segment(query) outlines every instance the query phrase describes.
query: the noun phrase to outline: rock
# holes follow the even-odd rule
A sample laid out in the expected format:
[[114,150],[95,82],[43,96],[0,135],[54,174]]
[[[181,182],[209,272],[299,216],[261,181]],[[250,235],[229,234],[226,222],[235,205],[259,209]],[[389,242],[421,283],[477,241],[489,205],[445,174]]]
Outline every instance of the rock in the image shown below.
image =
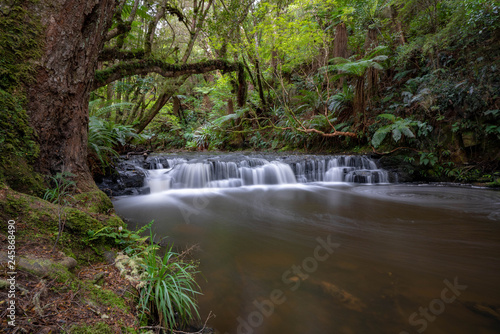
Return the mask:
[[64,266],[69,269],[71,269],[77,266],[77,262],[74,258],[70,257],[66,257],[59,261],[58,263]]
[[120,177],[122,179],[123,185],[127,188],[139,188],[143,186],[145,175],[144,171],[137,169],[135,169],[131,171],[119,171]]
[[[67,269],[74,268],[77,264],[76,260],[70,257],[65,257],[63,260],[56,262],[49,259],[39,258],[33,258],[27,257],[17,256],[16,260],[16,264],[18,268],[22,270],[27,271],[41,277],[45,277],[51,273],[63,272]],[[7,252],[0,252],[0,262],[7,262]]]
[[146,176],[146,171],[140,167],[127,162],[121,161],[117,166],[114,174],[103,177],[97,184],[100,190],[101,190],[109,196],[136,195],[140,194],[140,188],[143,188],[144,180]]
[[94,284],[99,284],[100,281],[103,280],[104,277],[108,275],[108,272],[101,272],[94,275],[92,282]]

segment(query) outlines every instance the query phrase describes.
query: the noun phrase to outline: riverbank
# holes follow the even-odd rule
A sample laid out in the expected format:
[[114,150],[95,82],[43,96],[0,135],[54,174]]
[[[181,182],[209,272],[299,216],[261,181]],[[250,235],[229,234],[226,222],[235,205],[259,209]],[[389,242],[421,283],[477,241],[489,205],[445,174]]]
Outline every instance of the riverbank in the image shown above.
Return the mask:
[[[100,192],[75,195],[71,207],[62,208],[65,226],[59,241],[54,250],[54,242],[58,236],[61,207],[38,198],[17,192],[3,185],[0,189],[0,217],[3,222],[0,229],[0,245],[2,261],[0,276],[0,303],[3,307],[1,327],[6,329],[6,333],[58,333],[62,332],[79,333],[133,333],[138,329],[135,313],[135,297],[129,283],[120,274],[119,270],[112,264],[105,261],[103,254],[106,245],[89,243],[86,238],[87,230],[106,227],[117,229],[124,226],[123,221],[113,213],[111,202]],[[8,305],[12,305],[16,312],[5,311]],[[15,290],[10,289],[10,282],[15,282]]]
[[[0,225],[0,304],[5,306],[2,316],[1,325],[9,333],[105,333],[151,333],[162,328],[176,328],[188,331],[202,327],[190,327],[190,318],[196,318],[189,308],[195,303],[187,299],[197,295],[195,279],[197,263],[188,259],[187,251],[179,254],[171,250],[166,253],[168,261],[157,256],[157,245],[150,242],[151,237],[143,237],[148,227],[135,231],[129,231],[123,221],[115,214],[112,203],[105,194],[97,190],[70,196],[60,205],[48,202],[40,198],[17,192],[2,184],[0,188],[0,219],[7,223]],[[165,313],[159,303],[166,293],[174,300],[167,316],[183,313],[181,317],[170,318],[167,324]],[[169,283],[168,290],[151,290],[156,281]]]

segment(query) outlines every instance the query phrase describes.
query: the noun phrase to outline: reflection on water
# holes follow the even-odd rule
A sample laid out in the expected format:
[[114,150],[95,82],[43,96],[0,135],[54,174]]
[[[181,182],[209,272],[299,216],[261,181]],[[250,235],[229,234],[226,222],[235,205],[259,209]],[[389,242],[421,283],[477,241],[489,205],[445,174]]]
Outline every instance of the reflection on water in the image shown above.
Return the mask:
[[500,193],[486,190],[428,186],[388,185],[371,186],[324,183],[279,186],[258,186],[222,189],[194,189],[174,190],[143,196],[120,198],[115,201],[116,212],[138,225],[155,219],[155,232],[180,246],[196,243],[200,246],[201,271],[206,279],[200,279],[204,294],[199,300],[203,317],[211,311],[217,316],[208,323],[223,333],[419,333],[494,333],[500,331],[500,323],[493,313],[500,312]]

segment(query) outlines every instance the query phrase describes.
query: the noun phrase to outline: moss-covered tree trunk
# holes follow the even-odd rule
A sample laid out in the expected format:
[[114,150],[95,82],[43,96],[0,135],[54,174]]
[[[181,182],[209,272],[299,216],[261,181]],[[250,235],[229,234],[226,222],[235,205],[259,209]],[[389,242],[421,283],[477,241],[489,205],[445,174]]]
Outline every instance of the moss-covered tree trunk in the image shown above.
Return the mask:
[[28,103],[27,110],[31,126],[35,129],[40,149],[40,153],[36,167],[41,172],[46,174],[66,170],[76,175],[76,182],[81,190],[88,190],[95,187],[87,163],[88,104],[99,53],[103,47],[105,35],[112,21],[115,4],[114,0],[53,0],[31,3],[29,10],[39,16],[44,32],[44,43],[43,54],[37,65],[34,80],[29,86],[27,92]]

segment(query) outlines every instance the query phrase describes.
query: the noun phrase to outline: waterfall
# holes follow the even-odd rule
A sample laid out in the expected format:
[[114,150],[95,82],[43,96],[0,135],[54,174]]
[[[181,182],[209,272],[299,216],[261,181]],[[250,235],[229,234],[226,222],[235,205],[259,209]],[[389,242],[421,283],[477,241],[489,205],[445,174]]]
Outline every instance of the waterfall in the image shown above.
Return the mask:
[[157,192],[171,189],[196,188],[226,188],[257,185],[274,185],[319,182],[344,182],[370,184],[389,183],[389,172],[379,169],[374,161],[365,156],[310,156],[306,158],[296,157],[275,157],[276,160],[239,156],[231,161],[218,157],[190,159],[179,158],[170,159],[162,157],[154,157],[149,163],[150,169],[144,184],[150,188],[151,192]]

